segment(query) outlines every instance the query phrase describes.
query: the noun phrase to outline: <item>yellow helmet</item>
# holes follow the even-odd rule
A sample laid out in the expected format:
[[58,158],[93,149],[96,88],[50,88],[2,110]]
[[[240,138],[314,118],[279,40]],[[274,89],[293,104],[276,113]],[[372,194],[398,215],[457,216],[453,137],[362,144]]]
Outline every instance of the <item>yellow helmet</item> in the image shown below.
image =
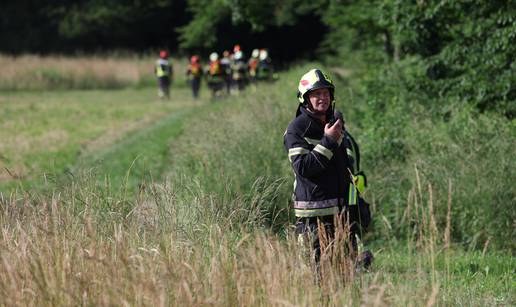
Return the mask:
[[313,69],[306,73],[302,76],[298,86],[298,93],[297,95],[300,102],[302,104],[306,102],[306,94],[311,91],[322,88],[328,88],[330,93],[331,101],[332,103],[334,99],[334,95],[335,87],[331,79],[319,69]]

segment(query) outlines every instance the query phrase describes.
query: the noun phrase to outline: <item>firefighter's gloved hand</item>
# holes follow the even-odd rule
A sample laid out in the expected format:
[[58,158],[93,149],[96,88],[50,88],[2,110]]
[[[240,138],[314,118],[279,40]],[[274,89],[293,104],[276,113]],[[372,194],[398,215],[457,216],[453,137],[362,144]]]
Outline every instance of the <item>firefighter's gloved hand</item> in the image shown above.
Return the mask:
[[362,195],[363,195],[367,186],[367,179],[364,173],[363,172],[359,172],[358,174],[353,176],[354,184],[361,196]]
[[342,122],[339,118],[336,122],[331,124],[329,123],[326,124],[324,130],[324,134],[331,138],[335,142],[341,137],[342,133]]

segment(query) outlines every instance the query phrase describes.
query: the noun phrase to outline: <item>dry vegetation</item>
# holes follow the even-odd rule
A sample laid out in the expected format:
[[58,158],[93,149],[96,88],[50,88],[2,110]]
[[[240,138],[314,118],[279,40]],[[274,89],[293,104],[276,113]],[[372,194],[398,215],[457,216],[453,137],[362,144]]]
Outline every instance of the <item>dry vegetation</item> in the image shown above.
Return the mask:
[[[153,69],[154,57],[150,56],[139,57],[135,56],[82,56],[78,57],[25,55],[19,56],[0,55],[0,90],[70,89],[113,88],[120,88],[130,86],[150,85],[154,80]],[[179,59],[173,59],[175,72],[181,75],[185,70],[185,60]]]
[[[93,91],[93,96],[75,92],[76,104],[63,90],[63,96],[13,93],[0,96],[7,120],[0,124],[0,135],[9,140],[10,156],[16,158],[17,148],[29,151],[37,144],[48,149],[67,143],[70,148],[62,152],[66,162],[75,162],[77,153],[92,154],[101,149],[109,150],[108,165],[127,158],[128,163],[119,168],[107,168],[108,173],[81,179],[81,170],[43,191],[15,189],[0,195],[0,305],[12,306],[113,305],[206,306],[354,306],[514,305],[514,258],[495,251],[487,239],[481,252],[463,252],[456,239],[466,206],[459,193],[469,186],[441,175],[432,177],[425,164],[427,156],[415,159],[417,163],[399,165],[406,173],[406,190],[394,185],[390,171],[377,169],[369,197],[373,204],[375,241],[369,245],[377,259],[370,273],[356,273],[344,250],[334,249],[323,257],[322,282],[316,283],[308,256],[291,233],[287,200],[290,196],[292,175],[281,145],[281,135],[296,106],[295,95],[285,89],[296,83],[306,66],[284,74],[281,80],[265,89],[215,104],[201,103],[204,111],[185,116],[187,130],[163,122],[157,128],[149,124],[148,133],[120,143],[124,137],[113,131],[143,130],[150,121],[144,114],[151,111],[156,117],[175,110],[173,104],[146,104],[156,98],[153,90]],[[55,58],[25,57],[28,62],[58,61],[47,68],[62,75],[84,73],[98,66],[98,84],[116,76],[102,67],[117,63],[144,74],[149,68],[148,61],[98,59],[93,65],[87,58],[69,62]],[[155,174],[163,174],[155,181],[135,172],[133,155],[123,156],[133,150],[139,157],[145,148],[152,157],[166,155],[155,164],[144,164]],[[21,158],[20,162],[40,159],[43,164],[56,154],[43,151]],[[186,88],[176,91],[181,100],[176,107],[194,106]],[[79,119],[84,119],[84,135],[75,129]],[[399,201],[385,203],[385,195],[399,196]],[[0,73],[0,83],[16,79]],[[125,178],[122,184],[109,180],[117,175]],[[174,129],[183,133],[168,139]],[[53,171],[63,172],[64,164]],[[393,210],[389,215],[382,205]],[[17,134],[27,138],[16,139]]]
[[[107,201],[123,203],[123,199],[113,200],[101,199],[99,190],[87,190],[83,184],[70,199],[57,194],[46,200],[14,195],[9,199],[1,199],[0,280],[0,303],[11,306],[35,305],[44,306],[75,305],[132,305],[161,306],[172,305],[205,306],[310,306],[323,305],[336,306],[364,304],[374,306],[411,303],[434,305],[439,294],[438,273],[433,270],[431,279],[421,264],[415,266],[410,275],[418,285],[408,289],[393,275],[388,272],[356,274],[351,263],[342,250],[336,250],[326,256],[336,260],[331,264],[323,257],[322,273],[324,278],[319,285],[315,280],[312,267],[295,239],[282,239],[262,231],[248,232],[244,229],[227,231],[225,225],[197,223],[176,217],[182,209],[187,211],[218,206],[211,197],[196,195],[189,207],[166,185],[153,186],[154,194],[141,194],[128,215],[115,211],[106,212],[96,211],[95,207]],[[416,299],[409,295],[410,290],[418,291],[420,296]],[[427,262],[428,257],[421,257],[418,261]],[[191,231],[195,239],[184,235]],[[250,206],[241,203],[241,209]]]

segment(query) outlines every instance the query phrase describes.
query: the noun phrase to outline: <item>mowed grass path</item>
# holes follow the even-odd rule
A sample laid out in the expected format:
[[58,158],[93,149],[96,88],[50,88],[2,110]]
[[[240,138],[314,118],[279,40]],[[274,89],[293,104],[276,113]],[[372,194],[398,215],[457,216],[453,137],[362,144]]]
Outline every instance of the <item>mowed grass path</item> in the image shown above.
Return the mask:
[[126,138],[137,134],[160,121],[175,114],[179,115],[202,104],[202,100],[193,101],[187,87],[172,88],[173,96],[168,102],[157,99],[155,88],[115,90],[34,91],[22,92],[0,92],[0,176],[0,190],[7,190],[22,183],[33,183],[71,169],[80,161],[92,161],[92,157],[102,158],[99,154],[106,155],[112,145]]
[[[208,103],[206,90],[198,103],[192,102],[186,88],[180,88],[171,102],[163,103],[155,99],[155,89],[2,94],[2,127],[12,125],[11,134],[1,130],[2,136],[33,135],[36,141],[52,129],[61,129],[70,135],[56,139],[56,150],[30,145],[24,154],[17,154],[16,142],[2,150],[3,162],[14,168],[15,157],[23,168],[31,164],[35,174],[6,182],[26,182],[27,190],[10,197],[0,197],[0,305],[13,306],[126,305],[143,306],[281,306],[478,306],[515,305],[514,276],[515,261],[513,255],[488,249],[474,252],[454,248],[444,249],[440,237],[444,225],[433,226],[431,218],[421,218],[413,229],[421,235],[406,241],[388,230],[395,222],[374,209],[374,228],[378,238],[365,246],[374,252],[376,260],[370,273],[355,274],[345,259],[329,270],[322,284],[314,283],[312,267],[292,232],[288,215],[293,177],[282,144],[282,132],[294,114],[297,103],[294,90],[299,76],[309,68],[301,67],[283,74],[276,83],[264,85],[215,104]],[[29,187],[52,172],[59,176],[47,195]],[[155,181],[134,193],[119,194],[127,187],[138,188],[148,179]],[[429,202],[420,201],[418,213],[430,212]],[[85,169],[95,172],[91,177],[82,178],[80,172]],[[16,116],[6,117],[4,113],[17,111]]]

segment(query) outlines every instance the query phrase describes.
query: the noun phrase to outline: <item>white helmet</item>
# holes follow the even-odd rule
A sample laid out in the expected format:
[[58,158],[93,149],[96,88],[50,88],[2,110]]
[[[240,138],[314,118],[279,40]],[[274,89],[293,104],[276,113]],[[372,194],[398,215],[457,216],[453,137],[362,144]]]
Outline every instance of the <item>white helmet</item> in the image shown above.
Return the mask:
[[260,60],[264,60],[267,59],[268,55],[268,53],[266,49],[261,49],[259,54]]
[[242,51],[238,51],[234,53],[234,58],[235,60],[239,60],[243,58],[243,54]]
[[218,54],[216,52],[212,52],[209,57],[210,61],[213,61],[211,62],[218,60]]
[[260,51],[258,49],[254,49],[252,52],[252,57],[254,58],[258,58],[260,54]]

